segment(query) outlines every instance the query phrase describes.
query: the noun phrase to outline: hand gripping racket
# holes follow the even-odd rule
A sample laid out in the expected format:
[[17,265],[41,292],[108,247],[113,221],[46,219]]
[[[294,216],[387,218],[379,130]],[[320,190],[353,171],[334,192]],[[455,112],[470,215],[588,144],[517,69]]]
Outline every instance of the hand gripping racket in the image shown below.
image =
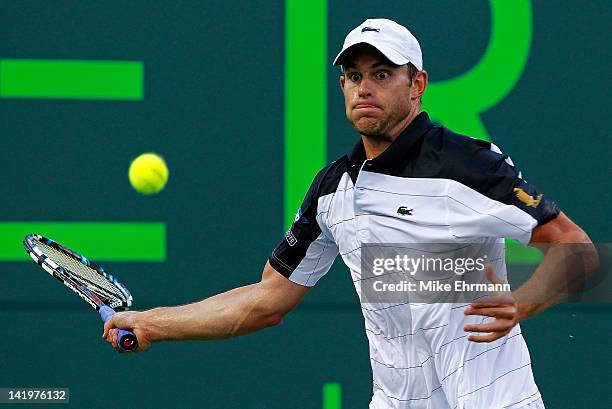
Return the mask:
[[[36,234],[26,236],[23,243],[26,250],[34,261],[46,271],[64,284],[99,312],[105,323],[115,314],[115,310],[126,310],[132,305],[132,297],[127,288],[111,275],[105,272],[103,268],[84,257],[54,241]],[[126,352],[134,351],[138,345],[137,337],[131,331],[120,329],[118,336],[118,345],[120,349]]]

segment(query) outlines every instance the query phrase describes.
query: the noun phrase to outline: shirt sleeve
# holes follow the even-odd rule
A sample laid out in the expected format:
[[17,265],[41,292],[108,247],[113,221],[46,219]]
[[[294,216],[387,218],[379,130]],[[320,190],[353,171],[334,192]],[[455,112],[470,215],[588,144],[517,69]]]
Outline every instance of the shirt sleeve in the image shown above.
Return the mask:
[[318,207],[319,197],[319,188],[321,181],[325,176],[325,168],[315,178],[307,193],[305,198],[298,211],[292,225],[283,238],[273,251],[269,259],[270,265],[290,280],[298,284],[306,286],[314,286],[320,278],[328,272],[338,253],[338,247],[324,225],[320,216],[321,211]]
[[498,147],[492,144],[479,143],[470,163],[463,168],[464,175],[456,180],[450,180],[447,189],[449,226],[454,237],[466,241],[481,237],[501,237],[514,239],[524,244],[528,244],[533,229],[555,218],[561,212],[553,201],[524,179],[522,174],[507,155],[502,154]]

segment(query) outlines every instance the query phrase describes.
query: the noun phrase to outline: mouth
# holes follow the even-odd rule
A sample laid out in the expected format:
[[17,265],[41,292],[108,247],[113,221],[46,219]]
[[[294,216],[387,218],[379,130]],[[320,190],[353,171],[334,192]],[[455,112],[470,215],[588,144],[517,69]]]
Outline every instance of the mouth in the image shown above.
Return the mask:
[[377,106],[372,104],[364,103],[358,103],[360,104],[356,104],[353,109],[357,110],[360,109],[381,109]]

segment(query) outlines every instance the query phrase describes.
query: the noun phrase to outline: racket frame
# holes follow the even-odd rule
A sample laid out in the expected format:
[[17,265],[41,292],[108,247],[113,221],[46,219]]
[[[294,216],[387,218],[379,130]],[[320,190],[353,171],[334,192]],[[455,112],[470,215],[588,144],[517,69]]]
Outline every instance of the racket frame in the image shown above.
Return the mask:
[[[99,312],[105,323],[118,310],[127,310],[132,304],[133,299],[128,289],[113,276],[105,271],[102,267],[76,252],[49,238],[36,234],[28,234],[23,241],[24,248],[33,260],[47,272],[61,282]],[[125,299],[112,302],[107,305],[97,294],[80,281],[82,281],[75,273],[64,267],[59,265],[51,259],[32,241],[38,241],[59,251],[67,254],[95,271],[120,290]],[[131,331],[121,330],[118,337],[118,345],[120,349],[126,352],[134,351],[138,344],[135,336]]]

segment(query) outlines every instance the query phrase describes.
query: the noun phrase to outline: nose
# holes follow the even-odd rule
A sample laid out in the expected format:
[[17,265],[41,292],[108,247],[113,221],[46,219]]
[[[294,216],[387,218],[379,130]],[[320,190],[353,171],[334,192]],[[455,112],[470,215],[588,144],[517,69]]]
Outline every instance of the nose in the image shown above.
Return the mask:
[[360,82],[359,84],[358,93],[359,97],[364,98],[371,96],[372,96],[372,92],[371,85],[369,79],[366,78],[368,77],[363,77]]

